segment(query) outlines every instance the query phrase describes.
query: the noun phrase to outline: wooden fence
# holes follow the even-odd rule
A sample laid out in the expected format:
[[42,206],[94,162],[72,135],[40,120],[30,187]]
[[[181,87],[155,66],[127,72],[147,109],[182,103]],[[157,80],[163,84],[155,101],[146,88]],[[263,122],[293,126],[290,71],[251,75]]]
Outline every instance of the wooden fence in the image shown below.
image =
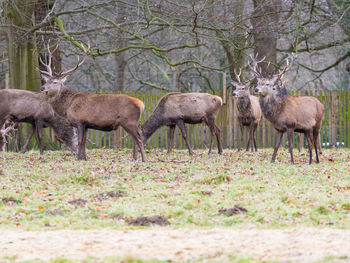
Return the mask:
[[[297,91],[291,92],[291,95],[308,95],[317,97],[325,106],[325,112],[321,132],[321,145],[324,147],[349,147],[350,141],[350,134],[349,130],[350,126],[350,91]],[[236,99],[232,97],[231,92],[225,92],[225,94],[221,94],[215,93],[223,98],[224,104],[217,119],[217,125],[222,129],[222,139],[224,148],[236,148],[240,134],[239,127],[237,120]],[[133,144],[131,138],[122,128],[115,132],[105,132],[94,130],[89,130],[88,136],[90,143],[87,147],[104,147],[108,148],[117,147],[121,148],[126,147],[131,148]],[[141,99],[145,105],[145,109],[140,124],[144,123],[152,113],[156,106],[159,99],[167,93],[156,91],[147,91],[145,92],[125,92],[125,94]],[[195,148],[207,148],[210,140],[210,131],[204,123],[199,125],[187,125],[188,137],[191,145]],[[275,131],[268,121],[263,118],[260,123],[257,130],[257,143],[259,148],[268,147],[273,147],[275,136]],[[153,134],[146,147],[157,148],[166,148],[168,128],[163,126]],[[180,131],[176,127],[174,148],[184,149],[186,146],[182,138]],[[245,144],[247,135],[245,131]],[[282,143],[286,142],[285,136]]]

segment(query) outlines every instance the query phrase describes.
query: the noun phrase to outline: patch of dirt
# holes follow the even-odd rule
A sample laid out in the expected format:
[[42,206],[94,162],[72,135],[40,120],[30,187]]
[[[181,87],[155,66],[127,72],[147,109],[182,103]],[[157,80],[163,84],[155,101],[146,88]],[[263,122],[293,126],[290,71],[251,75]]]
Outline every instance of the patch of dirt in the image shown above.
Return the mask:
[[88,202],[89,201],[79,198],[77,199],[72,200],[67,202],[72,205],[83,206],[87,204]]
[[59,258],[65,258],[81,262],[88,257],[100,259],[108,257],[130,257],[148,260],[154,260],[190,262],[194,261],[207,262],[231,262],[233,256],[251,257],[260,261],[294,262],[299,263],[320,261],[326,257],[333,256],[336,262],[350,262],[350,229],[316,228],[268,229],[257,229],[253,227],[243,229],[216,228],[210,229],[182,229],[160,228],[125,230],[104,229],[100,230],[70,230],[44,231],[0,230],[0,260],[5,257],[14,258],[18,261],[48,261]]
[[170,223],[165,217],[157,215],[153,215],[155,216],[145,217],[139,217],[135,219],[131,220],[128,221],[128,225],[139,226],[149,226],[156,225],[165,226],[170,225]]
[[222,215],[223,214],[227,216],[231,216],[239,214],[243,214],[247,213],[247,209],[239,205],[235,205],[234,207],[228,209],[224,208],[219,209],[218,214],[218,215]]
[[211,191],[201,191],[201,194],[204,195],[212,196],[213,194],[213,192]]
[[93,198],[101,201],[106,199],[113,198],[118,198],[126,196],[126,195],[123,191],[117,190],[113,191],[105,192],[95,195]]
[[119,214],[114,214],[116,215],[113,215],[109,217],[110,219],[119,220],[125,220],[125,217],[123,215]]
[[47,214],[55,216],[59,215],[57,216],[62,216],[65,214],[59,209],[53,209],[55,210],[51,210],[47,211]]
[[6,198],[2,198],[1,201],[3,203],[6,205],[12,206],[21,203],[21,201],[19,200],[17,200],[12,197],[4,197]]

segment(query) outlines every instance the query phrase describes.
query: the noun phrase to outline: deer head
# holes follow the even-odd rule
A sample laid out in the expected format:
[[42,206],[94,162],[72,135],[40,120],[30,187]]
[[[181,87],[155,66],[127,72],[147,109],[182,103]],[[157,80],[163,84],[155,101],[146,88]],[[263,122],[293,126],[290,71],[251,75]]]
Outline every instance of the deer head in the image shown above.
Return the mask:
[[[282,88],[280,84],[282,79],[284,75],[291,67],[292,63],[288,62],[290,61],[288,57],[286,60],[286,65],[279,73],[275,74],[270,77],[266,78],[262,77],[261,75],[257,77],[257,84],[254,90],[254,92],[260,95],[261,96],[266,96],[269,94],[281,95],[280,94],[282,91],[285,92],[285,89],[280,89]],[[294,61],[294,56],[292,56],[292,62]]]
[[241,68],[239,73],[238,75],[234,69],[234,73],[238,82],[232,80],[231,82],[232,86],[234,89],[231,96],[239,98],[240,97],[249,96],[250,94],[249,89],[251,80],[249,80],[245,82],[242,82],[240,81],[241,71],[242,73]]
[[66,71],[60,73],[55,76],[54,76],[51,68],[52,54],[58,47],[58,45],[52,52],[50,49],[49,44],[47,48],[48,50],[48,61],[46,64],[40,57],[40,62],[46,67],[46,71],[44,70],[39,70],[43,79],[44,79],[45,83],[41,88],[40,91],[45,92],[50,95],[50,93],[54,94],[62,88],[64,87],[64,83],[69,75],[79,68],[85,61],[89,52],[90,48],[90,44],[86,49],[83,45],[84,52],[84,56],[83,58],[80,62],[78,57],[78,62],[76,66]]

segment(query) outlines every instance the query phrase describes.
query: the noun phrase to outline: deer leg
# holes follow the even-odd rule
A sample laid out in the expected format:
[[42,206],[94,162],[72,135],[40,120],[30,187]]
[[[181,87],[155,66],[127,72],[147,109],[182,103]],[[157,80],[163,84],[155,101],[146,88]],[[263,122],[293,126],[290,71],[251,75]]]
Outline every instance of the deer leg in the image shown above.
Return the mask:
[[87,135],[87,129],[86,129],[84,124],[80,123],[79,123],[77,127],[78,133],[78,152],[77,159],[80,160],[86,160],[85,147]]
[[293,151],[293,134],[294,130],[289,128],[290,129],[287,129],[288,142],[289,150],[291,158],[291,163],[294,164]]
[[254,150],[253,133],[254,134],[253,132],[254,130],[254,123],[252,123],[249,125],[248,136],[248,140],[246,152],[247,151],[249,150],[249,145],[251,149],[251,152],[255,151]]
[[25,153],[27,151],[27,147],[29,143],[29,142],[33,135],[36,128],[35,124],[32,124],[28,133],[27,136],[26,140],[22,148],[21,153]]
[[[322,148],[321,141],[320,132],[318,132],[317,136],[315,133],[314,135],[314,139],[317,146],[315,147],[318,147],[318,153],[321,154],[322,154]],[[316,138],[318,139],[315,139]],[[318,155],[317,156],[318,158]]]
[[305,135],[307,141],[309,152],[309,164],[312,164],[312,149],[314,144],[313,141],[313,136],[312,131],[307,131],[306,130]]
[[136,143],[135,142],[134,140],[133,153],[133,160],[137,161],[137,156],[138,148]]
[[257,150],[256,135],[257,126],[259,126],[257,124],[254,125],[253,134],[253,139],[255,151],[255,152],[259,151]]
[[83,132],[83,137],[82,150],[84,158],[84,160],[87,160],[86,153],[86,144],[88,132],[87,133],[88,129],[86,127]]
[[283,132],[277,131],[275,142],[274,150],[271,161],[272,163],[276,161],[275,160],[279,146],[280,146],[281,139],[283,135]]
[[36,123],[36,129],[38,142],[40,154],[42,155],[43,154],[43,150],[42,135],[43,124],[42,124],[40,120],[39,122]]
[[13,141],[13,148],[14,152],[18,152],[19,149],[18,144],[18,124],[16,125],[17,129],[16,127],[17,130],[15,132],[14,130]]
[[243,135],[244,129],[244,127],[242,123],[240,121],[239,123],[240,130],[241,134],[241,137],[239,141],[238,139],[238,151],[240,151],[243,144],[244,138],[244,133]]
[[246,152],[250,151],[249,150],[249,146],[251,145],[251,125],[249,125],[248,128],[248,136],[247,141]]
[[254,152],[254,123],[250,126],[252,126],[251,129],[251,135],[250,135],[251,137],[250,142],[251,140],[250,144],[251,148],[251,152]]
[[146,157],[143,143],[141,137],[141,135],[138,129],[136,140],[137,138],[136,143],[137,143],[139,148],[140,148],[141,154],[142,162],[146,162]]
[[[179,127],[183,137],[185,141],[190,155],[193,155],[194,153],[188,141],[186,129],[185,125],[183,121],[184,120],[178,120],[177,122],[177,126]],[[213,135],[212,136],[213,138]]]
[[318,149],[318,145],[320,148],[319,148],[320,150],[320,154],[321,152],[321,145],[320,140],[319,131],[313,131],[313,140],[315,151],[316,158],[316,162],[319,163]]
[[212,144],[214,136],[215,134],[217,141],[218,153],[221,154],[222,154],[223,151],[221,141],[221,130],[215,123],[215,118],[210,118],[205,121],[211,132],[211,140],[210,142],[208,154],[210,154],[212,149]]
[[214,124],[216,137],[217,138],[218,152],[220,154],[222,154],[223,150],[221,142],[221,131],[219,127]]
[[[135,148],[135,144],[139,148],[141,152],[142,162],[146,162],[146,158],[143,144],[141,138],[140,130],[138,126],[133,124],[128,124],[130,125],[126,125],[122,126],[131,136],[133,138],[134,146]],[[136,158],[133,159],[136,160]]]
[[172,150],[174,142],[174,134],[176,125],[169,125],[168,138],[168,149],[167,154],[170,154]]
[[212,149],[212,145],[215,134],[215,127],[214,127],[211,125],[209,126],[211,134],[210,139],[209,149],[208,154],[211,154]]

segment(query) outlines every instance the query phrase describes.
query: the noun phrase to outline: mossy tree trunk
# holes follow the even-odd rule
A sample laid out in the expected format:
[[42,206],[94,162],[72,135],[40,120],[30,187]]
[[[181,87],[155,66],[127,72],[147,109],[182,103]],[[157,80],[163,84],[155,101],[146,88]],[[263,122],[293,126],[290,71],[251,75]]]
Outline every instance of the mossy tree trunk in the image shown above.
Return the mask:
[[[41,84],[40,74],[38,71],[39,64],[38,57],[38,52],[35,32],[30,32],[35,23],[35,11],[38,6],[38,0],[4,0],[3,5],[4,13],[6,24],[11,26],[6,29],[8,55],[9,73],[9,85],[11,89],[20,89],[39,92]],[[29,125],[21,125],[19,132],[19,145],[22,145],[26,137],[28,131]],[[43,142],[46,148],[52,148],[51,142],[49,132],[45,131],[43,135]],[[33,139],[31,143],[35,143]]]
[[6,24],[13,25],[7,29],[8,54],[9,64],[10,88],[22,89],[34,91],[39,91],[41,85],[39,72],[37,71],[38,65],[38,53],[37,51],[35,34],[27,33],[34,24],[34,15],[36,0],[6,0],[4,3],[4,7]]

